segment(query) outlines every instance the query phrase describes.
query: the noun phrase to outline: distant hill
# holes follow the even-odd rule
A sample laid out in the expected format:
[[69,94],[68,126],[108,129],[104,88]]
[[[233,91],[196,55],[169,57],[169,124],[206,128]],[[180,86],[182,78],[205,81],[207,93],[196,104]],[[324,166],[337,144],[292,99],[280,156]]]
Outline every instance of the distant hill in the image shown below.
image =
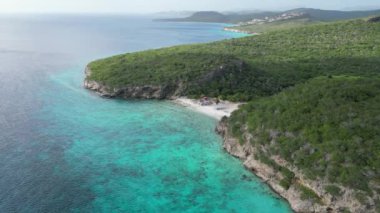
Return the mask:
[[156,21],[182,22],[206,22],[227,23],[234,23],[245,22],[251,20],[255,18],[263,18],[267,16],[271,16],[279,14],[278,12],[270,12],[248,13],[233,13],[225,14],[213,11],[203,11],[201,12],[197,12],[190,16],[185,18],[178,18],[160,19],[156,19]]
[[279,15],[272,16],[261,19],[257,19],[257,18],[247,22],[240,22],[237,26],[229,27],[225,28],[225,30],[252,34],[262,33],[270,31],[288,29],[301,26],[323,22],[335,21],[339,20],[361,18],[371,16],[380,15],[380,10],[368,11],[340,11],[324,10],[304,8],[297,9],[286,11]]
[[380,15],[380,9],[378,10],[362,11],[345,11],[329,10],[325,10],[306,8],[298,8],[300,9],[296,9],[288,11],[286,12],[300,12],[308,14],[310,16],[311,20],[322,21],[334,21],[339,20],[350,19],[361,18],[376,15]]
[[380,10],[362,11],[344,11],[328,10],[324,10],[308,8],[300,8],[281,12],[263,12],[261,11],[249,13],[231,13],[225,14],[213,11],[207,11],[197,12],[190,16],[185,18],[158,19],[155,21],[161,21],[184,22],[207,22],[228,23],[232,23],[234,24],[242,22],[247,22],[253,19],[261,19],[267,17],[277,16],[284,13],[299,12],[305,13],[309,15],[312,21],[330,21],[350,19],[359,18],[377,15],[380,15]]

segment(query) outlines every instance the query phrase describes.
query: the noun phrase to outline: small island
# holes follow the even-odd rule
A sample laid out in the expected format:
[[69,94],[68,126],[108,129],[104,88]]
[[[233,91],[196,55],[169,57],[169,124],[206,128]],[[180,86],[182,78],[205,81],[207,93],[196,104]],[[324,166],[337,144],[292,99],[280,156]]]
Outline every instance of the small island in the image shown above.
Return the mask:
[[273,190],[287,200],[296,212],[378,212],[380,208],[380,41],[380,23],[377,18],[372,18],[297,26],[293,28],[269,31],[259,35],[204,44],[178,46],[115,56],[91,62],[86,69],[85,87],[95,91],[105,97],[179,100],[192,106],[192,101],[208,97],[234,102],[247,102],[238,109],[237,105],[225,116],[216,116],[221,121],[215,130],[224,138],[223,146],[226,151],[242,160],[245,166],[271,186]]

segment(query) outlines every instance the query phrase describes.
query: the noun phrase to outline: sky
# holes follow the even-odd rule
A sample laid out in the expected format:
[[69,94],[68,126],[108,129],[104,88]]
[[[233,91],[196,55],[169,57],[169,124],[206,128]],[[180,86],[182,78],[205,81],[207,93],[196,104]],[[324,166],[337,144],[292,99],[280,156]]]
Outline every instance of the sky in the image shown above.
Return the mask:
[[291,9],[301,7],[306,7],[324,9],[341,9],[345,10],[364,9],[380,9],[380,0],[264,0],[176,0],[0,0],[0,13],[15,13],[26,12],[31,13],[35,12],[42,13],[53,13],[57,12],[64,13],[127,13],[135,14],[142,13],[151,13],[169,11],[203,11],[207,10],[224,11],[253,10],[280,10]]

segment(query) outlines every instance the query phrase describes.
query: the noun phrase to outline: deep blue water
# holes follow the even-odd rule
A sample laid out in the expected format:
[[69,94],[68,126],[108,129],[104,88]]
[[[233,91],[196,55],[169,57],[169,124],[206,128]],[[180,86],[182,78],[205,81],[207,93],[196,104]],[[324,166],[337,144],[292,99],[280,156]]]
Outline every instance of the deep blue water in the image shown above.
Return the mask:
[[221,138],[214,133],[215,120],[168,102],[160,101],[128,101],[103,99],[82,88],[83,70],[87,62],[97,58],[115,54],[187,43],[207,42],[241,36],[237,34],[222,31],[222,24],[176,23],[151,22],[149,18],[116,16],[32,15],[2,16],[0,20],[0,212],[214,212],[290,212],[289,206],[252,174],[244,169],[240,162],[224,152],[221,147]]

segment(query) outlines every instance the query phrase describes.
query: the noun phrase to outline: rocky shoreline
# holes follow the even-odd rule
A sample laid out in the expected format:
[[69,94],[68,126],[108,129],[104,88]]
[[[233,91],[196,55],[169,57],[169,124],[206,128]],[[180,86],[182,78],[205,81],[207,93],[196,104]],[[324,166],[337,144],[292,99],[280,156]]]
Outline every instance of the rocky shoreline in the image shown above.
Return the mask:
[[172,87],[174,86],[164,86],[160,85],[160,86],[153,85],[131,86],[124,87],[118,88],[113,88],[99,82],[90,79],[91,71],[89,67],[86,67],[85,71],[85,75],[84,86],[87,89],[92,90],[102,97],[109,98],[113,98],[118,97],[126,99],[132,98],[151,99],[172,99],[179,94],[180,90],[181,90],[180,86]]
[[310,210],[310,203],[304,204],[300,202],[300,196],[298,192],[291,188],[288,193],[280,186],[276,179],[273,169],[267,165],[262,163],[254,158],[254,153],[256,152],[253,147],[246,143],[243,145],[240,144],[238,139],[231,136],[228,131],[228,127],[226,119],[222,119],[216,128],[216,132],[223,137],[223,146],[224,150],[233,156],[241,160],[246,168],[251,171],[260,178],[267,184],[279,195],[288,201],[292,209],[296,212],[305,212],[305,210]]
[[[329,183],[319,180],[313,181],[306,179],[300,171],[286,163],[287,162],[277,156],[271,158],[278,164],[292,171],[295,175],[293,182],[288,189],[284,189],[281,185],[280,182],[283,176],[280,172],[276,171],[271,167],[261,162],[256,158],[257,150],[248,141],[253,137],[247,133],[244,137],[245,142],[242,145],[237,138],[234,138],[228,131],[227,117],[224,117],[219,123],[215,130],[219,134],[223,137],[223,147],[228,153],[242,161],[245,167],[261,179],[272,188],[271,189],[287,201],[295,212],[313,212],[317,213],[324,212],[348,212],[363,213],[376,212],[374,200],[371,206],[363,206],[355,197],[355,191],[344,187],[342,191],[342,196],[335,197],[325,192],[324,188]],[[302,199],[302,192],[296,187],[300,185],[306,187],[319,196],[321,202],[314,202],[308,199]]]

